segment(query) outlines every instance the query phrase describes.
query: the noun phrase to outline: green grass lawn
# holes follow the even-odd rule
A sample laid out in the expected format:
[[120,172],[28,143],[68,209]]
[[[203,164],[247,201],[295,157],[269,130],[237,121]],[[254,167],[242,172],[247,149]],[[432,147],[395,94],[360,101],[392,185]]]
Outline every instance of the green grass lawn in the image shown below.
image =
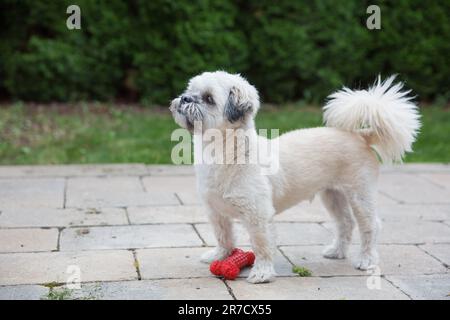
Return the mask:
[[[85,104],[54,106],[39,106],[16,104],[0,107],[0,164],[58,164],[81,163],[171,163],[170,155],[172,147],[177,143],[170,141],[171,131],[177,128],[167,110],[156,110],[125,106],[110,106],[102,104]],[[406,157],[406,162],[450,162],[450,111],[438,107],[421,109],[423,125],[418,141],[414,145],[414,152]],[[257,117],[257,128],[279,128],[281,133],[292,129],[312,127],[321,125],[322,114],[319,108],[292,105],[277,109],[265,105]]]

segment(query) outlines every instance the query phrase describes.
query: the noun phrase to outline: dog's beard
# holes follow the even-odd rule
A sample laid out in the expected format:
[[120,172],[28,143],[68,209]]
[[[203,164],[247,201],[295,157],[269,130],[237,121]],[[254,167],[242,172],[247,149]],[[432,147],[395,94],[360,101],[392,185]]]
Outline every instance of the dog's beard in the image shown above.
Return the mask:
[[203,113],[199,105],[194,103],[190,103],[185,106],[181,106],[181,109],[184,113],[187,119],[190,123],[194,123],[196,121],[202,121],[203,119]]
[[189,132],[193,133],[194,131],[194,123],[192,123],[187,117],[185,118],[186,124],[186,128]]
[[177,121],[177,123],[191,132],[193,132],[195,127],[194,126],[196,122],[202,122],[204,117],[202,110],[201,112],[201,108],[198,104],[191,103],[184,105],[178,104],[175,111],[178,114],[174,115],[176,121],[177,117],[181,117],[184,121]]

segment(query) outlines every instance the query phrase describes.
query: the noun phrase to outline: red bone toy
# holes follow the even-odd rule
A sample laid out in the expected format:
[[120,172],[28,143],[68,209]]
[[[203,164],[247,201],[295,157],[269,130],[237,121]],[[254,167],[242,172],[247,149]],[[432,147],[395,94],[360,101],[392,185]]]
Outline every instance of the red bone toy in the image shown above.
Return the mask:
[[210,268],[211,273],[217,276],[222,276],[228,280],[234,280],[238,275],[241,269],[246,266],[250,266],[254,263],[255,257],[252,251],[244,252],[242,249],[234,248],[230,256],[225,259],[221,261],[216,260],[211,263]]

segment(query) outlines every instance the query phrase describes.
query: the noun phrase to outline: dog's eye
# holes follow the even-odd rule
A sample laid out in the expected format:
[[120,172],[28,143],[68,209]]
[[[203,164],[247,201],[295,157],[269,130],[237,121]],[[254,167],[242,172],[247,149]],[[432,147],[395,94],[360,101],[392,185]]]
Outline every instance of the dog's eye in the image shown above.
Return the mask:
[[207,94],[206,94],[203,96],[203,100],[207,102],[207,103],[212,105],[213,103],[214,105],[214,100],[212,96],[213,95]]

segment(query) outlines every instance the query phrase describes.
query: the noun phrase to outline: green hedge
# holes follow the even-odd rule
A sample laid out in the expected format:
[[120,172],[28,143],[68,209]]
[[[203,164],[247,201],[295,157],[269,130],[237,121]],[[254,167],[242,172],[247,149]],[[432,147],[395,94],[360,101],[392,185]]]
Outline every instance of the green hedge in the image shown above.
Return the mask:
[[[450,2],[437,0],[353,1],[235,0],[231,1],[195,0],[136,0],[132,1],[110,0],[40,0],[1,0],[0,8],[0,94],[8,98],[45,102],[56,101],[124,99],[166,105],[170,98],[180,93],[189,78],[202,71],[221,69],[244,74],[257,86],[265,102],[281,102],[302,100],[319,102],[331,91],[343,85],[358,86],[370,83],[377,74],[386,75],[397,72],[423,101],[437,99],[448,101],[450,97],[450,69],[448,56],[450,51]],[[71,4],[78,4],[81,9],[82,30],[67,30],[66,25],[66,7]],[[381,8],[381,30],[369,30],[365,27],[366,9],[369,4],[378,4]]]

